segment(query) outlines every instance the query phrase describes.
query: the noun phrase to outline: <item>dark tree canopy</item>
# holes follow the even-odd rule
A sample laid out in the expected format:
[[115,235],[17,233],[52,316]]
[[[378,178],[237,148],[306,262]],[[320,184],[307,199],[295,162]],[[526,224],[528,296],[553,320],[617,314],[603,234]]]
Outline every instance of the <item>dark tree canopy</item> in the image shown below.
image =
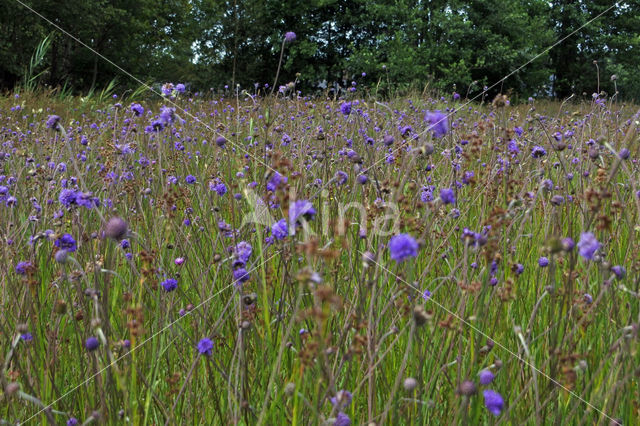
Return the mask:
[[[499,83],[493,91],[509,91],[520,97],[553,95],[561,98],[603,90],[612,95],[615,90],[611,76],[615,74],[621,98],[640,99],[640,7],[638,1],[620,1],[614,8],[608,0],[478,0],[470,2],[459,0],[229,0],[91,0],[75,1],[29,0],[28,5],[124,69],[146,82],[187,81],[193,90],[239,84],[244,88],[273,83],[285,32],[295,31],[298,40],[285,45],[279,85],[298,78],[300,86],[310,91],[321,82],[346,84],[366,73],[366,83],[372,86],[379,82],[382,93],[415,86],[477,94],[483,87]],[[139,84],[13,0],[0,0],[0,88],[10,88],[23,82],[26,75],[41,73],[38,82],[54,86],[65,85],[79,92],[106,85],[117,77],[119,87],[134,87]],[[28,73],[30,61],[42,40],[49,35],[51,41],[36,69]],[[531,59],[526,67],[503,79]],[[584,24],[604,11],[603,15],[589,24]],[[550,50],[546,49],[563,38],[567,38]]]

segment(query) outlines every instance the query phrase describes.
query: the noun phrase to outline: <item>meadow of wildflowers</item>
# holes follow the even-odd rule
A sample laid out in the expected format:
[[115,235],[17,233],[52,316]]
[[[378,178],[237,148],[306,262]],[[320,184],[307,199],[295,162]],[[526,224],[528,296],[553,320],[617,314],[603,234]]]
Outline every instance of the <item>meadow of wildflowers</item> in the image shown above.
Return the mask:
[[640,415],[638,333],[640,323],[637,226],[640,209],[637,114],[635,108],[596,95],[592,103],[564,104],[533,100],[513,106],[502,96],[492,103],[468,103],[457,94],[445,97],[414,96],[388,101],[375,100],[354,90],[343,99],[305,98],[290,84],[270,96],[268,91],[219,95],[190,93],[183,84],[165,84],[162,100],[114,98],[107,102],[21,93],[0,97],[0,341],[0,424],[105,424],[635,424]]

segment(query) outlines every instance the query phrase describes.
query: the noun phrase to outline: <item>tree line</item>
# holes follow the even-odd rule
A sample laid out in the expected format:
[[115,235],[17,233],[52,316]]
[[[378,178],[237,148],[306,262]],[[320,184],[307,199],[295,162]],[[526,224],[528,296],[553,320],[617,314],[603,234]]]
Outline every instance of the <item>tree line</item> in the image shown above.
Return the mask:
[[[305,90],[314,90],[320,83],[350,85],[352,81],[386,92],[426,87],[472,95],[497,82],[496,92],[510,92],[515,96],[589,96],[598,90],[627,99],[640,99],[640,1],[599,0],[244,0],[19,0],[146,83],[187,82],[192,90],[239,86],[251,90],[255,85],[273,84],[281,53],[284,48],[278,84],[294,81]],[[0,0],[0,88],[7,89],[37,78],[39,84],[70,87],[78,93],[109,84],[115,77],[120,88],[139,84],[14,0]],[[294,42],[283,44],[284,33],[291,31],[298,35]]]

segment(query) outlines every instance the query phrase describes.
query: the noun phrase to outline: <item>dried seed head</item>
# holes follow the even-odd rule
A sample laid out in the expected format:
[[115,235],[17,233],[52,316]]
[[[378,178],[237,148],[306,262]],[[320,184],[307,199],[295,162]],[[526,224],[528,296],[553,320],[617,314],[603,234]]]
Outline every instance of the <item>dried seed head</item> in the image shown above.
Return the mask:
[[468,380],[464,380],[460,385],[458,389],[458,393],[461,395],[469,397],[469,396],[473,396],[476,392],[476,387],[474,382]]
[[10,397],[11,396],[16,393],[20,390],[20,386],[19,383],[12,382],[7,384],[4,391],[6,396]]
[[417,387],[418,383],[416,379],[412,377],[409,377],[404,380],[403,386],[406,392],[411,392]]
[[118,217],[112,217],[107,223],[105,227],[105,235],[108,237],[118,241],[121,240],[127,236],[128,230],[127,224],[122,218]]
[[425,311],[424,307],[422,305],[418,305],[414,307],[413,313],[413,317],[415,321],[417,326],[421,326],[428,322],[431,318],[431,315]]
[[287,383],[284,389],[284,391],[287,396],[292,396],[295,391],[295,384],[291,382],[290,382],[288,383]]

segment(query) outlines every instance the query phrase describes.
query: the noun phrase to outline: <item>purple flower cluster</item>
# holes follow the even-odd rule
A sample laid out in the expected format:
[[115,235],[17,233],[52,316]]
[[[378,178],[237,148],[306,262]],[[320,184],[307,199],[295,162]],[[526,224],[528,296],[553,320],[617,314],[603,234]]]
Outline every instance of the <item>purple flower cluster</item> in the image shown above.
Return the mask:
[[391,238],[389,242],[389,249],[391,258],[397,262],[400,263],[411,257],[417,257],[419,246],[416,240],[410,234],[400,234]]

